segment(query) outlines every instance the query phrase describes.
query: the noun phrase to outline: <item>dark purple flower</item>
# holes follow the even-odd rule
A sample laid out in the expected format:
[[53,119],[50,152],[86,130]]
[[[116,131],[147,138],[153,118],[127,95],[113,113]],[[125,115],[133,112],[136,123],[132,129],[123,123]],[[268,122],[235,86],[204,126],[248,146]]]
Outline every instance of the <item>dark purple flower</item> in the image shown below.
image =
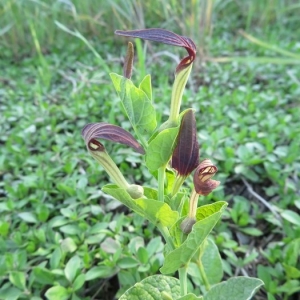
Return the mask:
[[215,174],[217,171],[217,167],[208,159],[204,159],[199,165],[195,171],[194,176],[194,186],[197,193],[197,194],[206,196],[207,195],[213,190],[219,186],[220,182],[211,179]]
[[126,31],[116,30],[114,34],[125,36],[144,39],[144,40],[148,40],[181,47],[185,48],[188,52],[188,56],[182,59],[176,69],[176,73],[187,67],[195,60],[196,52],[196,47],[194,43],[191,39],[184,36],[181,36],[167,30],[158,28],[153,28],[149,29],[136,30]]
[[173,168],[177,170],[178,174],[185,177],[189,175],[199,164],[199,145],[197,139],[196,122],[193,110],[189,109],[182,118],[179,133],[177,138],[177,142],[176,147],[173,153],[172,158],[171,164]]
[[[95,141],[95,139],[104,139],[123,144],[131,147],[139,153],[144,154],[145,152],[143,148],[130,133],[118,126],[103,122],[99,123],[92,123],[88,124],[84,127],[82,131],[82,135],[85,141],[87,148],[91,151],[104,151],[104,146],[99,142]],[[98,145],[97,149],[95,149],[95,146],[91,146],[91,142],[94,145]]]

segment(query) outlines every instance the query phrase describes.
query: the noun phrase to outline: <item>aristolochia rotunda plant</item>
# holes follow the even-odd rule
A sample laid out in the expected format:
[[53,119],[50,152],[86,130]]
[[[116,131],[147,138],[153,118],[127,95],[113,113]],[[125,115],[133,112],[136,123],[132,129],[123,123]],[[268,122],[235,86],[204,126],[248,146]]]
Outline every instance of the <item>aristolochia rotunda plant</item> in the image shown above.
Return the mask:
[[[137,139],[132,134],[117,126],[103,122],[89,124],[84,127],[82,134],[89,152],[107,172],[113,183],[102,187],[103,191],[121,202],[132,210],[157,226],[165,241],[164,262],[160,270],[163,275],[153,275],[134,285],[121,296],[120,300],[172,299],[191,300],[195,299],[214,300],[243,300],[250,299],[263,282],[259,279],[246,277],[234,277],[222,282],[223,274],[221,259],[216,246],[209,236],[227,206],[227,202],[221,201],[206,205],[198,206],[198,198],[206,196],[219,186],[219,181],[212,179],[218,169],[208,157],[199,161],[199,148],[196,129],[196,118],[192,109],[180,110],[182,96],[196,56],[196,46],[192,40],[163,29],[145,29],[130,31],[116,31],[116,35],[138,38],[185,48],[188,55],[182,59],[176,68],[174,82],[170,99],[170,113],[166,122],[158,126],[152,96],[151,79],[148,74],[137,87],[131,80],[134,53],[132,43],[129,44],[125,61],[123,76],[114,73],[110,74],[113,83]],[[103,139],[129,146],[135,151],[144,156],[146,166],[156,179],[158,188],[149,187],[146,182],[143,186],[128,181],[111,158],[100,140]],[[196,295],[190,292],[187,285],[188,267],[192,263],[197,267],[200,281],[202,294]],[[181,190],[182,184],[192,173],[194,186],[188,195]]]

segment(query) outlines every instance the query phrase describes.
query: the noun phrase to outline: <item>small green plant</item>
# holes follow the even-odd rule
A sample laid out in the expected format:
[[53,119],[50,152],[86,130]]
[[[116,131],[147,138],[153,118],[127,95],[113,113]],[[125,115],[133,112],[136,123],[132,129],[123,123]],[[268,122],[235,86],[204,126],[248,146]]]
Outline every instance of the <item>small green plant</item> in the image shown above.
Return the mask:
[[[188,38],[163,29],[147,29],[130,31],[116,31],[117,35],[126,36],[164,43],[169,45],[183,47],[189,55],[182,59],[176,68],[174,85],[172,91],[169,117],[167,121],[158,126],[155,108],[152,97],[151,78],[148,74],[137,87],[131,80],[134,54],[133,45],[129,44],[124,66],[123,76],[114,73],[110,74],[111,78],[137,139],[130,133],[118,126],[103,122],[89,124],[84,127],[82,134],[89,152],[103,167],[114,183],[103,186],[102,191],[118,200],[135,212],[155,225],[161,233],[165,241],[163,265],[160,269],[161,274],[147,277],[127,290],[119,299],[147,299],[151,294],[152,299],[206,299],[228,299],[237,300],[250,299],[263,282],[259,279],[247,277],[234,277],[222,282],[223,274],[221,258],[215,243],[209,236],[227,206],[226,202],[220,201],[198,207],[199,197],[208,196],[220,183],[212,178],[217,173],[217,168],[209,158],[199,162],[199,147],[196,130],[196,121],[193,109],[180,110],[182,96],[196,56],[196,48],[194,42]],[[157,187],[150,187],[129,183],[112,159],[99,139],[103,139],[127,145],[145,157],[145,164],[150,172],[157,180]],[[146,263],[142,248],[132,255],[133,260],[123,260],[121,264],[137,267]],[[194,171],[192,192],[182,187],[184,181]],[[188,274],[193,278],[193,282],[199,284],[198,288],[193,289],[189,283]],[[239,224],[242,220],[243,215],[234,217]],[[179,279],[169,276],[178,272]]]

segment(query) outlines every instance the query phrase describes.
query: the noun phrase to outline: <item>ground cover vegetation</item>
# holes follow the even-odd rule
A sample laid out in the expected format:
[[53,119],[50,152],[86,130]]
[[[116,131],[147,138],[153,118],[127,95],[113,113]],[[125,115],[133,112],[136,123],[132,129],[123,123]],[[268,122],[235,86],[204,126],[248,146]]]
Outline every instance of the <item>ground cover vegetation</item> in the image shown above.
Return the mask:
[[[209,203],[226,200],[229,204],[222,221],[215,228],[211,237],[219,247],[225,272],[224,278],[235,275],[247,275],[261,278],[265,284],[254,299],[297,299],[299,293],[300,205],[299,185],[300,161],[299,157],[300,135],[299,107],[300,83],[299,4],[294,1],[195,1],[188,4],[175,1],[153,1],[152,5],[136,1],[0,1],[1,24],[0,119],[1,136],[0,178],[0,299],[112,299],[121,295],[126,289],[147,276],[158,273],[162,263],[163,242],[158,232],[153,236],[154,226],[129,211],[101,191],[101,187],[109,182],[109,178],[87,153],[80,132],[86,123],[103,121],[119,125],[130,131],[130,124],[123,116],[122,109],[109,77],[109,72],[121,73],[127,40],[113,37],[114,30],[153,27],[160,27],[191,37],[196,43],[199,54],[181,104],[184,108],[192,107],[202,118],[197,118],[198,140],[201,147],[201,158],[210,157],[219,169],[215,177],[221,182],[220,187],[202,201]],[[161,114],[162,123],[167,116],[174,71],[182,50],[174,49],[171,54],[165,45],[145,44],[137,40],[135,46],[137,54],[133,77],[138,82],[148,73],[152,75],[154,105]],[[151,177],[145,168],[142,157],[123,147],[106,143],[114,160],[130,181],[136,183],[147,182]],[[200,292],[195,271],[192,267],[189,271],[189,289]],[[55,294],[48,293],[55,286]]]

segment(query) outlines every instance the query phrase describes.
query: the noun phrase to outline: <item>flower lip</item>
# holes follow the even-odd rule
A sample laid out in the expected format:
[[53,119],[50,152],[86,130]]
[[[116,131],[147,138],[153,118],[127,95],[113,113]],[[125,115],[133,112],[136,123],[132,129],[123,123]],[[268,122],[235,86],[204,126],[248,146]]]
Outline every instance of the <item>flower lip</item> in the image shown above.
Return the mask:
[[87,146],[90,151],[105,151],[105,147],[98,141],[94,139],[92,139],[88,142]]
[[104,146],[99,142],[95,140],[100,138],[104,139],[123,144],[129,146],[134,149],[140,154],[144,154],[145,152],[143,148],[131,134],[122,128],[118,126],[103,122],[98,123],[92,123],[88,124],[84,127],[82,131],[82,135],[89,150],[94,151],[104,151]]
[[195,189],[198,194],[206,196],[207,195],[213,191],[211,190],[213,190],[219,186],[220,182],[215,180],[210,179],[214,176],[218,169],[217,168],[209,159],[204,159],[199,165],[195,171],[194,176],[194,183]]
[[115,33],[117,35],[125,36],[144,39],[144,40],[148,40],[162,43],[170,45],[182,47],[186,49],[189,55],[181,60],[179,64],[176,69],[176,73],[187,67],[195,60],[196,52],[196,47],[194,43],[190,38],[176,34],[170,31],[164,29],[158,28],[151,28],[149,29],[134,30],[128,31],[116,30]]

